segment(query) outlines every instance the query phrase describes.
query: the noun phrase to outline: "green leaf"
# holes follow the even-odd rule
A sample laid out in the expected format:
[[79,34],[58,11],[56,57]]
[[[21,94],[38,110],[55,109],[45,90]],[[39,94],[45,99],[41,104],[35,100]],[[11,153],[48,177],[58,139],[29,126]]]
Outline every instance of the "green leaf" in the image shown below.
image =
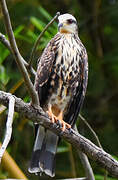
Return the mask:
[[[95,175],[95,180],[100,180],[104,179],[104,176],[100,175]],[[115,180],[117,179],[113,178],[107,177],[107,180]]]
[[27,34],[30,38],[29,40],[30,42],[33,41],[33,42],[36,41],[37,37],[39,36],[35,34],[37,33],[35,33],[30,30],[29,31],[28,29]]
[[[43,25],[42,21],[39,20],[35,17],[31,17],[30,19],[32,23],[38,30],[42,32],[45,26]],[[48,37],[51,35],[47,32],[47,31],[43,34]]]
[[111,156],[118,161],[118,157],[114,155]]
[[29,37],[22,35],[18,34],[20,35],[17,35],[17,39],[19,39],[27,42],[30,43],[34,42],[33,38],[29,38]]
[[23,100],[25,101],[23,102],[29,102],[30,100],[30,99],[29,95],[26,95]]
[[8,83],[9,79],[9,77],[8,77],[5,69],[4,66],[0,65],[0,81],[3,85],[4,83],[4,86]]
[[0,44],[0,64],[4,63],[3,62],[10,53],[8,49],[1,43]]
[[38,9],[41,14],[49,21],[53,18],[52,17],[44,8],[40,6]]
[[17,27],[14,31],[14,34],[16,38],[18,34],[19,35],[24,28],[24,25],[21,25]]
[[57,153],[61,153],[68,152],[70,150],[68,149],[70,148],[66,147],[62,146],[64,147],[58,147],[57,152]]
[[42,24],[43,23],[40,23],[38,19],[35,17],[31,17],[30,20],[33,25],[39,30],[42,31],[44,27]]
[[[53,18],[52,17],[44,8],[40,6],[38,9],[42,16],[43,17],[47,20],[49,21]],[[52,22],[54,23],[50,26],[54,26],[54,28],[57,28],[57,23],[56,22]]]

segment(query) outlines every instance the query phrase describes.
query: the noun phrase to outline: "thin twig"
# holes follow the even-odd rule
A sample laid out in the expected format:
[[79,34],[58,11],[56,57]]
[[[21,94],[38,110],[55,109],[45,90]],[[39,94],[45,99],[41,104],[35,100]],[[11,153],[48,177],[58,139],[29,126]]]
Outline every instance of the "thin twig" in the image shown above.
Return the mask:
[[76,170],[75,166],[73,153],[72,149],[72,145],[70,143],[69,145],[69,155],[70,159],[71,167],[72,176],[71,177],[75,178],[76,176]]
[[[95,180],[92,168],[90,164],[87,156],[85,155],[87,154],[85,154],[81,151],[78,149],[76,149],[78,154],[79,154],[80,159],[82,164],[84,168],[87,179],[88,180]],[[76,125],[74,129],[78,134],[78,130]]]
[[[82,115],[80,114],[79,116],[81,119],[86,125],[92,133],[96,140],[98,145],[101,149],[103,149],[101,144],[97,135],[90,125]],[[104,175],[104,180],[107,180],[107,176],[108,174],[107,170],[105,170]]]
[[5,34],[4,36],[0,31],[0,41],[7,47],[10,52],[12,52],[12,51],[9,41],[5,38]]
[[6,131],[4,140],[2,145],[0,149],[0,163],[2,158],[2,157],[4,153],[11,138],[12,131],[12,127],[13,119],[14,111],[15,99],[12,95],[10,96],[9,97],[9,105],[8,116],[6,126]]
[[86,157],[86,153],[85,155],[82,151],[77,150],[82,164],[85,170],[85,173],[87,177],[87,180],[95,180],[92,168],[89,161],[87,155]]
[[57,19],[60,14],[60,12],[57,12],[53,19],[46,25],[44,29],[40,34],[35,43],[32,49],[31,56],[29,62],[29,66],[32,66],[32,62],[34,58],[35,53],[38,45],[41,39],[45,32],[49,27],[55,20],[56,19]]
[[27,89],[32,99],[32,104],[34,105],[38,105],[39,103],[38,96],[30,79],[27,71],[25,67],[23,62],[23,58],[20,53],[17,46],[13,32],[11,23],[8,10],[7,8],[6,1],[4,0],[0,0],[1,7],[3,15],[5,25],[9,40],[12,52],[13,55],[16,61],[23,76]]
[[82,178],[75,178],[63,179],[56,179],[59,180],[89,180],[85,177],[80,177]]
[[92,133],[94,136],[96,140],[99,147],[102,148],[101,144],[97,135],[90,125],[86,120],[80,113],[79,116],[81,119],[86,125]]
[[28,72],[34,76],[35,77],[36,76],[36,72],[33,67],[30,67],[29,69],[29,65],[25,60],[23,61],[26,68]]

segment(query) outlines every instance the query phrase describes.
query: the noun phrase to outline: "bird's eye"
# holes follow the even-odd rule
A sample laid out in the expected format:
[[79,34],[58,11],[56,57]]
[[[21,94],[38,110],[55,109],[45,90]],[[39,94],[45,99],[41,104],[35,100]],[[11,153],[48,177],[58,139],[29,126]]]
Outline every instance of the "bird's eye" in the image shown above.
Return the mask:
[[71,19],[69,19],[67,20],[68,24],[72,24],[73,22],[73,20]]

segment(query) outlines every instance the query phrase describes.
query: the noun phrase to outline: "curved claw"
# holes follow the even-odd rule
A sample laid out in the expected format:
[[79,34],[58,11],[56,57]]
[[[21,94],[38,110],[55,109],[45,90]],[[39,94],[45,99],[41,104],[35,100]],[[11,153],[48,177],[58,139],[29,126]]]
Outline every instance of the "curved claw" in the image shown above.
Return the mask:
[[71,125],[70,125],[64,121],[62,119],[61,121],[62,129],[61,127],[62,131],[65,131],[66,128],[69,129],[71,128]]
[[51,122],[54,123],[58,121],[57,117],[50,111],[47,111],[48,114],[51,119]]
[[47,112],[51,119],[51,122],[54,123],[60,124],[61,126],[62,131],[65,131],[66,128],[69,129],[71,128],[71,125],[65,122],[62,118],[62,111],[59,115],[59,116],[56,117],[52,112],[50,109],[48,112],[47,110]]

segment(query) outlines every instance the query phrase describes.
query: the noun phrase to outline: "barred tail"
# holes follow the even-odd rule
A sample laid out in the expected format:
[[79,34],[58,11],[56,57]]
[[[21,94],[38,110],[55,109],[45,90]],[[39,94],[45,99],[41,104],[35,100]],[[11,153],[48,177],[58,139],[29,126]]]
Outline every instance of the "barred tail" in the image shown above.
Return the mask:
[[39,126],[37,133],[36,139],[35,142],[33,151],[31,160],[29,169],[27,170],[31,173],[41,173],[43,172],[48,175],[52,177],[55,176],[55,156],[57,148],[57,145],[59,137],[50,131],[49,130],[45,130],[45,128],[41,126]]

